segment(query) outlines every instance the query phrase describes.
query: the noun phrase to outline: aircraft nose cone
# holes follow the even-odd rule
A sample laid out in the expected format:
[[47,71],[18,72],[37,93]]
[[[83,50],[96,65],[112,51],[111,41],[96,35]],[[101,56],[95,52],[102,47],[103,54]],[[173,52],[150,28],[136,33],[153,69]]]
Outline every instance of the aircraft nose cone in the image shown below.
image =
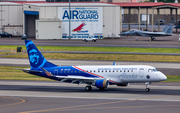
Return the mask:
[[161,72],[160,79],[160,80],[165,81],[163,80],[167,80],[167,77],[163,74]]

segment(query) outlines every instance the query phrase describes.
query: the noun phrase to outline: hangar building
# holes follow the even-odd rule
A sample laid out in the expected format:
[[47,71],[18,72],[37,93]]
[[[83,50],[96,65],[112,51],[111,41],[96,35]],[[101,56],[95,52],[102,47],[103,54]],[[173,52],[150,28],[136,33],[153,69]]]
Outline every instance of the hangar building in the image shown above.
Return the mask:
[[12,34],[14,36],[21,36],[23,33],[23,13],[22,6],[23,8],[22,4],[9,2],[0,2],[0,31],[5,31]]
[[[86,38],[90,35],[92,35],[97,38],[106,37],[119,37],[120,29],[120,18],[121,13],[120,11],[120,7],[121,6],[102,3],[71,3],[71,13],[70,11],[71,17],[70,15],[71,21],[71,38],[74,39]],[[69,35],[69,4],[67,3],[24,3],[23,6],[23,33],[24,33],[29,37],[36,37],[36,39],[68,39]]]

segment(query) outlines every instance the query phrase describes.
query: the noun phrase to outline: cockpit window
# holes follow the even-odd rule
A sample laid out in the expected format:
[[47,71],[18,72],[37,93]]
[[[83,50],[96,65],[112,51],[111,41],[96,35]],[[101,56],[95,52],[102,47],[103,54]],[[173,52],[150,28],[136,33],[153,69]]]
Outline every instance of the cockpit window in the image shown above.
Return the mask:
[[148,72],[157,72],[157,70],[155,69],[149,69]]
[[152,69],[149,69],[148,72],[152,72]]

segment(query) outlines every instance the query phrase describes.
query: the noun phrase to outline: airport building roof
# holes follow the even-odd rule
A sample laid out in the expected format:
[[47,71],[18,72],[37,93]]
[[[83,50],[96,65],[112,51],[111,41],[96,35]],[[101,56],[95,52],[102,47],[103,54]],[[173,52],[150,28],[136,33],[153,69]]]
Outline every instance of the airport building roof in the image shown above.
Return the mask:
[[[96,3],[88,2],[71,2],[74,7],[80,6],[84,5],[82,6],[92,6],[96,7],[101,6],[113,6],[117,5],[124,8],[139,8],[137,7],[144,8],[180,8],[180,3],[171,3],[155,2],[157,3],[151,2],[135,3],[110,3],[94,2]],[[69,2],[48,2],[41,0],[43,1],[20,1],[4,2],[0,2],[0,5],[12,5],[25,4],[29,4],[37,6],[65,6],[63,5],[68,6],[65,4],[69,4]]]
[[152,2],[147,2],[149,3],[146,2],[142,3],[110,3],[116,5],[120,5],[122,7],[148,7],[161,6],[166,4],[167,3],[159,2],[156,3]]
[[0,2],[0,5],[5,5],[3,6],[8,5],[22,5],[18,3],[8,2]]
[[[83,3],[85,2],[81,3],[75,2],[77,3],[71,3],[71,7],[83,7],[81,6],[88,7],[106,7],[104,6],[109,7],[121,7],[118,5],[112,4],[98,3],[91,3],[93,2],[89,3]],[[57,2],[59,3],[50,2],[52,3],[46,2],[48,3],[23,3],[25,4],[37,6],[41,6],[39,7],[44,6],[53,6],[68,7],[69,5],[70,4],[66,2],[66,3]]]
[[111,4],[118,5],[124,8],[139,8],[137,7],[146,8],[153,8],[151,7],[158,8],[180,8],[180,3],[170,3],[156,2],[157,3],[151,2],[145,2],[143,3],[109,3]]

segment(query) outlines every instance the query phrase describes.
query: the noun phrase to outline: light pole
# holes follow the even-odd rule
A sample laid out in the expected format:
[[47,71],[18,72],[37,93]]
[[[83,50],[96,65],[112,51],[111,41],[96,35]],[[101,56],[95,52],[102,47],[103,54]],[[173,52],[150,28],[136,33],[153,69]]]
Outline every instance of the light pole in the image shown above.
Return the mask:
[[71,0],[69,0],[69,39],[71,39],[71,28],[70,30],[71,26],[71,21],[70,23],[71,17],[70,8],[70,4]]

